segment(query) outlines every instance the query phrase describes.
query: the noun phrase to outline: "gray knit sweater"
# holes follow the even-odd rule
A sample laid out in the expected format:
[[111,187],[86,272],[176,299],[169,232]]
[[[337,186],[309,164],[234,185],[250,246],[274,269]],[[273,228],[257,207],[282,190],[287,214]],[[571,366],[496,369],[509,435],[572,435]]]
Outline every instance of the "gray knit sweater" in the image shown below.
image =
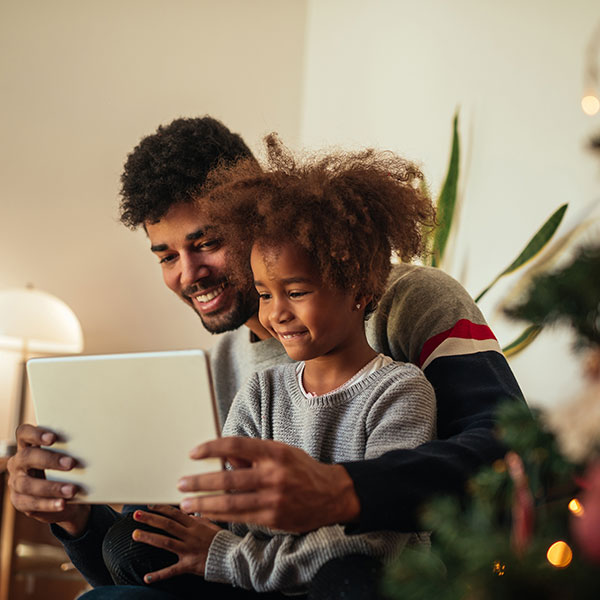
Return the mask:
[[[224,435],[237,435],[277,440],[302,449],[321,462],[330,463],[374,458],[394,448],[411,448],[431,439],[435,433],[435,401],[433,389],[421,371],[412,364],[394,363],[382,368],[344,390],[309,399],[303,396],[298,384],[294,364],[277,366],[252,375],[235,397],[223,431]],[[346,536],[342,526],[324,527],[306,534],[292,534],[244,524],[231,524],[229,530],[223,530],[216,535],[209,549],[205,578],[210,581],[220,582],[258,591],[303,592],[321,565],[333,558],[350,554],[372,555],[385,561],[391,559],[407,544],[428,541],[425,534],[404,534],[388,531]]]

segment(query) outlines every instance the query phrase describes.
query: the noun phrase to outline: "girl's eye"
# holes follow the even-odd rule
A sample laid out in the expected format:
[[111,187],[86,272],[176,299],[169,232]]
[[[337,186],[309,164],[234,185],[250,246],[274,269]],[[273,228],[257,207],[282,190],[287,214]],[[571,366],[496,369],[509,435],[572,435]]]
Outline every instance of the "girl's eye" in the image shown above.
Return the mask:
[[259,292],[259,298],[262,302],[263,301],[270,299],[270,294],[264,292],[262,293]]
[[289,293],[289,297],[292,298],[298,298],[303,296],[307,294],[309,292],[301,291],[292,291],[290,292]]

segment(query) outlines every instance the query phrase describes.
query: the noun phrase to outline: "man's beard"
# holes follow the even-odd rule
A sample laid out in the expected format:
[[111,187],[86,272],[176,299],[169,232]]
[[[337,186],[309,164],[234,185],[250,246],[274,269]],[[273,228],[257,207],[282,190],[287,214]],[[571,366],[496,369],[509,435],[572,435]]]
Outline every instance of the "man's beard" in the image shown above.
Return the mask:
[[244,292],[240,291],[236,291],[233,303],[229,310],[221,313],[203,315],[198,310],[194,309],[200,318],[205,329],[213,334],[218,334],[237,329],[246,323],[258,310],[258,303],[259,299],[256,291],[253,287]]

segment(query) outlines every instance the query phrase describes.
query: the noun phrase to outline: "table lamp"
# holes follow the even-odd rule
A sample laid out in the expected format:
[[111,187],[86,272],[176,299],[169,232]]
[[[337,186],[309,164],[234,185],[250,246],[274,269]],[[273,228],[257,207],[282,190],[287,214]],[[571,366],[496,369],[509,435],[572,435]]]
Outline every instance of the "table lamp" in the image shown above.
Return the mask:
[[[0,350],[14,351],[20,353],[20,386],[13,407],[13,422],[12,433],[23,422],[26,402],[27,384],[25,364],[30,355],[56,355],[80,353],[83,349],[83,336],[81,326],[74,312],[60,299],[46,292],[35,289],[30,285],[25,288],[0,290]],[[10,454],[14,448],[14,438],[4,444],[4,448],[0,448],[0,454]]]

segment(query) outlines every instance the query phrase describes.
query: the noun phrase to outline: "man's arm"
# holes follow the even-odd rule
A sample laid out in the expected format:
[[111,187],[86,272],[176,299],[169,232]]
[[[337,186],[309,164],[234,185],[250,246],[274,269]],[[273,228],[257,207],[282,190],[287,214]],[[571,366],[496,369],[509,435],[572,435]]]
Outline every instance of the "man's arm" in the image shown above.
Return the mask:
[[350,531],[367,531],[390,527],[400,530],[413,530],[417,524],[420,507],[437,494],[463,494],[466,481],[483,466],[504,455],[505,449],[495,436],[496,409],[503,400],[523,401],[522,393],[496,340],[475,303],[461,285],[438,269],[402,265],[393,272],[389,286],[369,327],[369,338],[374,347],[397,359],[412,362],[423,368],[436,393],[438,439],[411,450],[395,450],[375,460],[343,464],[353,481],[361,507],[359,520]]

